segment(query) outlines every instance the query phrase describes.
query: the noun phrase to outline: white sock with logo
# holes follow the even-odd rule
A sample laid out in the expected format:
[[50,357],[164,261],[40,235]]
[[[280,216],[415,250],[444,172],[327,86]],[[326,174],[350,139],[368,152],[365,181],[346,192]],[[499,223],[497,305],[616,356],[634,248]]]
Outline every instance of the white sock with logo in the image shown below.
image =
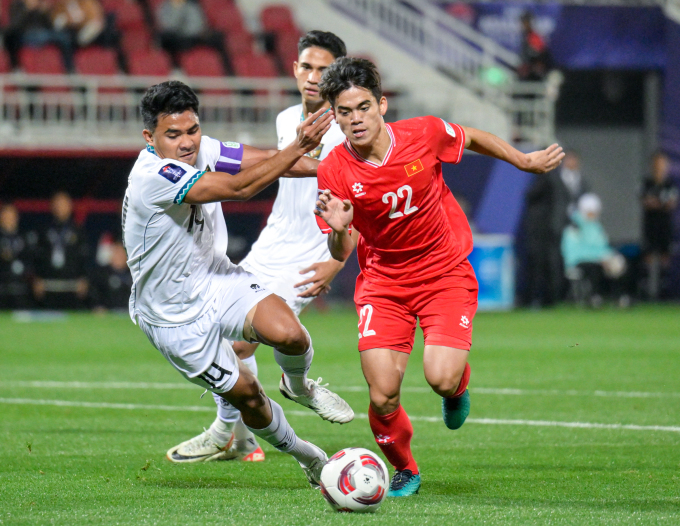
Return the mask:
[[303,465],[307,466],[316,459],[320,457],[320,450],[315,446],[303,440],[299,439],[294,431],[287,421],[281,406],[269,398],[272,414],[272,422],[265,429],[255,429],[248,427],[251,432],[274,446],[278,450],[290,454]]

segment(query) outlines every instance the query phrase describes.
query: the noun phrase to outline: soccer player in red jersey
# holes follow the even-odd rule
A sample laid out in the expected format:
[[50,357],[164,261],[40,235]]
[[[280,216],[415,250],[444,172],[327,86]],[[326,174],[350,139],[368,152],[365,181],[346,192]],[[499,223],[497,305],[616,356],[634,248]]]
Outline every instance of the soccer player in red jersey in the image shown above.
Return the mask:
[[511,163],[521,170],[541,174],[558,167],[564,155],[558,144],[526,155],[492,134],[428,116],[385,124],[387,101],[382,94],[380,77],[375,65],[364,59],[340,58],[325,71],[320,87],[322,96],[330,102],[339,125],[347,138],[343,145],[338,145],[318,167],[319,198],[314,212],[327,223],[331,256],[344,262],[356,245],[361,271],[356,283],[355,302],[359,319],[359,347],[362,369],[370,391],[369,421],[377,443],[395,470],[388,495],[397,497],[415,494],[420,486],[419,469],[409,449],[413,431],[410,421],[400,402],[400,387],[413,343],[417,319],[425,335],[424,371],[427,382],[442,399],[443,420],[448,428],[456,429],[463,425],[471,407],[467,389],[470,373],[468,361],[478,290],[475,274],[467,258],[472,249],[472,236],[467,219],[442,178],[441,162],[459,163],[465,148]]

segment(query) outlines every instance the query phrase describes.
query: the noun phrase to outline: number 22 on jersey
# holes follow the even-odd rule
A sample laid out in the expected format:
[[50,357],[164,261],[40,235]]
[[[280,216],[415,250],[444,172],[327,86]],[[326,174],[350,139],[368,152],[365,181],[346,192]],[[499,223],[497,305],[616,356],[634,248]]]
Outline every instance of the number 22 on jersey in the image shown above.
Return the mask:
[[[393,219],[414,213],[418,210],[418,206],[411,206],[411,203],[413,191],[409,185],[404,185],[399,188],[396,193],[390,192],[385,193],[382,197],[382,202],[386,204],[391,204],[391,210],[388,218]],[[405,196],[405,201],[403,211],[397,211],[397,207],[399,206],[399,199],[403,199]]]

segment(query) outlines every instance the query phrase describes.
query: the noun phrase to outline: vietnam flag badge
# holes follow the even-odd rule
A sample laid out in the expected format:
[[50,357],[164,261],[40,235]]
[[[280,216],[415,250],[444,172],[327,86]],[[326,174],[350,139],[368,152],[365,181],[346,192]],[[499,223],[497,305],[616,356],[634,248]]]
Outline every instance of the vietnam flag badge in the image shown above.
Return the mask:
[[420,172],[424,170],[422,163],[420,159],[417,160],[409,164],[404,167],[406,171],[406,172],[409,177]]

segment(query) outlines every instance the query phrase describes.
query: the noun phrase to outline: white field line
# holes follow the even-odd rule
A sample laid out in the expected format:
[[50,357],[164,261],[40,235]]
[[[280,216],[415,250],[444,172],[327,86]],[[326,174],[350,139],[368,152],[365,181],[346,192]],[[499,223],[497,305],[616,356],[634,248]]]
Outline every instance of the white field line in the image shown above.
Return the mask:
[[[0,381],[0,387],[13,387],[42,389],[46,388],[55,389],[138,389],[161,390],[199,390],[198,386],[187,382],[181,383],[118,382],[91,382],[35,381]],[[474,394],[521,396],[588,396],[626,398],[680,398],[680,392],[600,391],[526,389],[470,387],[470,391]],[[367,392],[367,386],[348,386],[334,385],[331,390],[339,392]],[[402,392],[428,393],[432,390],[427,387],[406,387],[402,387]],[[271,385],[264,388],[273,391],[278,390],[278,386]]]
[[[15,398],[0,398],[0,404],[15,405],[32,405],[105,409],[142,410],[179,412],[198,412],[215,413],[215,408],[206,406],[178,406],[93,402]],[[592,429],[627,430],[640,431],[658,431],[680,433],[680,426],[637,425],[631,424],[613,424],[578,422],[570,422],[531,420],[521,420],[478,418],[468,418],[466,423],[488,425],[507,425],[541,427],[554,427]],[[417,416],[410,416],[410,420],[436,423],[441,422],[441,417]],[[285,414],[297,416],[316,416],[312,411],[304,411],[288,410]],[[368,419],[368,414],[358,413],[354,417],[364,420]]]

